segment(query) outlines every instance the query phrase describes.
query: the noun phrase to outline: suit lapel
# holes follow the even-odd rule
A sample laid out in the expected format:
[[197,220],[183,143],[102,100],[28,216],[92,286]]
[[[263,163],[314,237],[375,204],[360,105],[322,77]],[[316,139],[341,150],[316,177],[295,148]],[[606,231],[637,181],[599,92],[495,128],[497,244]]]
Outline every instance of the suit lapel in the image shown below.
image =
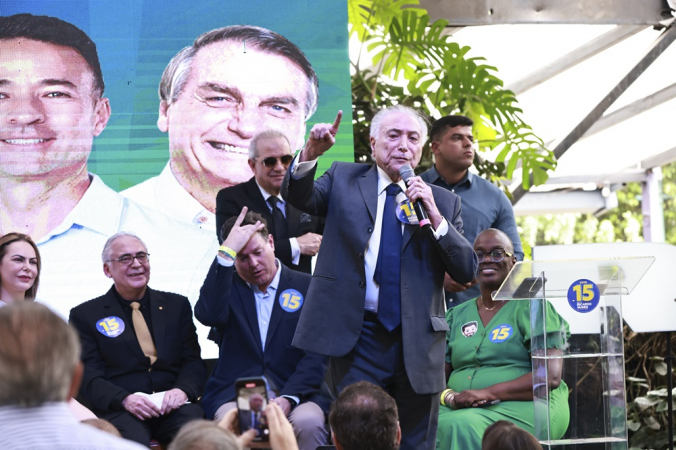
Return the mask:
[[136,353],[140,357],[145,357],[139,343],[132,324],[128,322],[127,317],[122,307],[116,297],[113,291],[114,287],[112,287],[105,296],[105,302],[103,306],[104,312],[104,317],[116,316],[122,319],[125,323],[125,329],[120,336],[128,346],[132,352]]
[[272,309],[270,322],[266,338],[266,343],[265,347],[266,349],[270,348],[270,342],[281,319],[284,313],[279,303],[279,295],[290,285],[290,273],[282,265],[281,270],[280,278],[276,292]]
[[417,225],[413,225],[405,224],[404,229],[402,241],[402,253],[412,238],[419,228],[419,226]]
[[252,207],[248,209],[251,211],[257,212],[260,214],[268,221],[268,224],[272,223],[272,216],[269,207],[262,194],[258,186],[255,181],[255,178],[253,178],[247,182],[246,185],[247,194],[251,200]]
[[370,215],[371,222],[374,223],[377,212],[378,176],[376,167],[374,164],[370,169],[365,172],[358,181],[358,185],[363,199]]
[[239,295],[238,296],[242,304],[251,332],[254,337],[256,344],[261,352],[262,354],[262,349],[260,331],[258,323],[256,304],[255,298],[252,289],[237,275],[235,283],[235,285]]
[[150,313],[153,329],[154,341],[158,359],[160,358],[166,327],[166,314],[163,296],[157,292],[148,288],[149,292],[149,304],[151,315]]

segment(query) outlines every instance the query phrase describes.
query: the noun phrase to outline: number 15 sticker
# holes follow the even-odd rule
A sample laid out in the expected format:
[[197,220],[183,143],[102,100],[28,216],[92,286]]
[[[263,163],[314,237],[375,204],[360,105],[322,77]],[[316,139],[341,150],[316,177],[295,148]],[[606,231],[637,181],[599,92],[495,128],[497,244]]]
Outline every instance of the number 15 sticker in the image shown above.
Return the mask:
[[570,306],[576,311],[582,313],[587,313],[593,311],[598,306],[600,298],[600,292],[597,285],[589,279],[580,279],[572,283],[569,288],[567,296]]
[[304,301],[303,295],[298,291],[294,289],[287,289],[280,294],[279,299],[280,306],[287,312],[294,312],[298,310],[302,305]]

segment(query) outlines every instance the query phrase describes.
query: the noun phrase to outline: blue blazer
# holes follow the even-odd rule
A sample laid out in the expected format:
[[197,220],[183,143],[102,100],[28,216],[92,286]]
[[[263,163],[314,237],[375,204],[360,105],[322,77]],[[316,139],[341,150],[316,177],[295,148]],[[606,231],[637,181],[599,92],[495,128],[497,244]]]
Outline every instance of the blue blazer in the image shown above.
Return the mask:
[[[291,345],[301,311],[304,307],[307,290],[311,277],[306,274],[291,270],[282,264],[279,283],[271,314],[264,352],[262,347],[254,294],[250,287],[237,275],[235,268],[222,266],[215,260],[210,268],[195,308],[195,315],[200,322],[207,326],[216,328],[219,341],[219,357],[208,381],[202,400],[202,405],[208,418],[213,417],[218,407],[236,399],[235,382],[238,378],[265,375],[272,388],[282,395],[298,396],[301,401],[307,400],[319,391],[325,371],[325,358],[317,354],[303,351]],[[289,288],[301,293],[302,303],[296,298],[291,298]],[[285,300],[289,301],[286,311],[282,306]]]
[[[282,185],[282,195],[295,207],[309,214],[327,218],[315,269],[293,343],[296,347],[330,356],[344,356],[354,348],[361,333],[364,317],[366,286],[364,254],[373,230],[377,211],[377,194],[378,176],[376,167],[362,164],[335,162],[318,180],[314,180],[314,170],[298,180],[292,179],[288,170]],[[445,317],[443,282],[445,271],[460,283],[468,282],[474,278],[478,260],[472,247],[462,235],[462,221],[460,217],[460,197],[438,186],[431,186],[437,208],[449,223],[448,233],[438,240],[426,236],[417,225],[405,225],[402,239],[401,286],[402,341],[405,367],[413,389],[419,394],[429,394],[441,391],[445,387],[444,372],[445,337],[448,326]]]
[[[124,410],[120,403],[124,397],[135,392],[153,393],[178,388],[184,391],[191,402],[195,402],[202,393],[207,376],[206,367],[201,356],[190,304],[187,298],[176,294],[149,289],[149,297],[153,335],[158,357],[151,367],[148,358],[144,355],[132,326],[126,323],[126,316],[112,288],[104,295],[79,305],[71,310],[69,321],[78,331],[82,346],[82,359],[84,366],[84,374],[79,393],[98,415],[107,412]],[[120,320],[124,323],[124,331],[118,336],[108,337],[97,329],[97,324],[107,317],[116,317],[115,324]]]

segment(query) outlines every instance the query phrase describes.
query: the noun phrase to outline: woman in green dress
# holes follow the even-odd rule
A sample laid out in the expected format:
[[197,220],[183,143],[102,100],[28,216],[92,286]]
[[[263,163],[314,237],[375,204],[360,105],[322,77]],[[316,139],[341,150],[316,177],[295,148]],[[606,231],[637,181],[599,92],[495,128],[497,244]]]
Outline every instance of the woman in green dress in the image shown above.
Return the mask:
[[[516,262],[511,241],[502,231],[488,228],[475,239],[474,247],[479,259],[479,271],[477,277],[480,286],[481,296],[448,311],[447,318],[450,329],[447,336],[446,371],[448,389],[442,392],[437,438],[437,450],[467,450],[480,449],[482,435],[487,427],[500,420],[507,420],[534,434],[534,412],[531,350],[530,302],[521,300],[507,301],[493,301],[491,293],[498,290]],[[568,388],[561,378],[560,360],[550,360],[548,374],[550,394],[550,426],[553,439],[559,439],[565,432],[569,423]],[[551,349],[564,350],[569,333],[566,321],[546,301],[547,345]],[[485,405],[495,400],[501,401],[491,406]]]

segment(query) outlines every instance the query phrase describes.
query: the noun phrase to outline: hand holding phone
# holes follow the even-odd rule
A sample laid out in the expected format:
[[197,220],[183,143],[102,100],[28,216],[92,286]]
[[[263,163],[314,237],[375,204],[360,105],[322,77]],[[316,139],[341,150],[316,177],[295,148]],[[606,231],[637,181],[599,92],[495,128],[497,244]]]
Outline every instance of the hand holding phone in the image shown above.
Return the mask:
[[269,441],[269,432],[267,420],[264,411],[268,404],[267,389],[267,383],[264,377],[254,377],[252,378],[241,378],[236,381],[237,401],[240,430],[243,433],[250,429],[256,430],[256,436],[253,441]]

